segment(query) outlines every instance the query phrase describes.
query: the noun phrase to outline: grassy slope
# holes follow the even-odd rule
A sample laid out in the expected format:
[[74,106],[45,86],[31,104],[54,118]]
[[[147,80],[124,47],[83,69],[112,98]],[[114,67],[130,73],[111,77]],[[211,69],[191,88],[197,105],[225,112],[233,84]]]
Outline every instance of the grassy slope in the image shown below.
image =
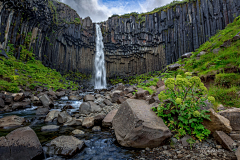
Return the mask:
[[9,59],[8,59],[1,57],[0,64],[0,90],[12,92],[19,92],[19,87],[20,85],[23,89],[26,87],[31,89],[34,90],[36,86],[43,87],[51,88],[54,90],[61,89],[59,88],[65,89],[69,88],[75,90],[77,89],[77,84],[71,81],[67,81],[60,73],[55,70],[46,67],[39,61],[32,58],[26,62],[22,60],[17,60],[10,54],[12,53],[7,53],[9,57]]
[[[219,103],[221,103],[227,106],[240,107],[240,99],[238,96],[240,89],[240,40],[235,41],[231,39],[240,32],[240,16],[235,19],[235,21],[227,26],[224,30],[220,31],[208,41],[202,45],[200,47],[196,52],[194,52],[192,57],[186,60],[179,60],[177,63],[185,65],[182,69],[178,71],[178,74],[182,74],[184,70],[185,71],[192,72],[199,76],[207,85],[209,89],[209,94],[215,97]],[[199,58],[196,56],[203,51],[208,52]],[[231,44],[225,47],[221,47],[227,40]],[[220,49],[218,53],[213,53],[213,49]]]

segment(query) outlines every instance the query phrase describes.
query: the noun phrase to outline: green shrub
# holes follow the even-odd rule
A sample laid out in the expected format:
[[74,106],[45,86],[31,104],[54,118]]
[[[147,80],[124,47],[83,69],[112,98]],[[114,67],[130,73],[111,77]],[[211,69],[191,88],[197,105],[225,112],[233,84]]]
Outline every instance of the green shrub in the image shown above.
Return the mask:
[[[153,107],[153,111],[155,111],[159,117],[163,119],[165,123],[172,131],[176,132],[176,137],[179,138],[187,134],[192,135],[199,139],[200,141],[206,138],[210,133],[210,131],[206,129],[202,124],[203,120],[206,119],[210,120],[209,115],[205,115],[208,111],[204,110],[200,111],[200,105],[204,107],[207,105],[203,102],[207,100],[207,89],[201,81],[199,77],[192,77],[187,74],[185,78],[179,75],[177,76],[176,80],[173,78],[168,78],[165,82],[166,87],[169,88],[165,91],[162,91],[158,96],[162,103],[157,108]],[[214,100],[213,97],[209,97],[210,102]]]
[[240,74],[234,73],[222,73],[217,75],[216,75],[215,79],[215,83],[218,85],[229,87],[233,85],[239,85],[240,83]]

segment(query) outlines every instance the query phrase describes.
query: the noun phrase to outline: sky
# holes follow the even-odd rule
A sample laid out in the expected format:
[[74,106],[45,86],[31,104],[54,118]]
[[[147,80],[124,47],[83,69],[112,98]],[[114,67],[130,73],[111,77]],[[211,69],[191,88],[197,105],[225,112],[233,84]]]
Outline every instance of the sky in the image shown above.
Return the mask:
[[75,10],[77,11],[80,17],[84,18],[88,16],[92,19],[93,22],[97,22],[106,21],[111,15],[116,14],[120,15],[133,12],[137,12],[139,13],[151,11],[154,9],[170,3],[174,0],[59,0],[61,1],[66,4],[67,4]]

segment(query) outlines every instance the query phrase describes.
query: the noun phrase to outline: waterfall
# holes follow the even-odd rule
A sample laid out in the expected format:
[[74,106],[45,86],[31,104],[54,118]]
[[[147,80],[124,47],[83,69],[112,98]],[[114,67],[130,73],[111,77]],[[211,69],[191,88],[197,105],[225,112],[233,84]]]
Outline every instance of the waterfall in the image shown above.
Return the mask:
[[103,52],[104,47],[102,34],[100,26],[97,23],[96,26],[96,36],[97,34],[96,41],[96,47],[95,64],[95,89],[102,89],[106,88],[106,72],[105,65],[104,50]]

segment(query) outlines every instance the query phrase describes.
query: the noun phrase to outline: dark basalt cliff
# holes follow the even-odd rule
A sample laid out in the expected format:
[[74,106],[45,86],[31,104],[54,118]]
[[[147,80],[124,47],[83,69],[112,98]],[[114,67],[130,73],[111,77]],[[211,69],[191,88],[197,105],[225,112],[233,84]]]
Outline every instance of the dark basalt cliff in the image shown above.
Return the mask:
[[[166,65],[176,61],[184,53],[193,51],[205,42],[219,30],[224,29],[228,23],[233,22],[234,18],[240,14],[240,0],[197,0],[197,1],[175,6],[153,14],[147,14],[144,21],[140,23],[133,15],[128,18],[114,17],[110,18],[105,22],[101,23],[104,39],[107,73],[108,77],[116,76],[128,76],[162,69]],[[90,18],[81,19],[76,12],[66,5],[55,1],[47,0],[27,0],[23,1],[15,0],[0,0],[0,20],[1,24],[0,29],[0,47],[6,48],[9,41],[15,45],[16,51],[15,55],[18,59],[21,49],[19,46],[23,44],[28,33],[31,33],[31,42],[29,48],[32,48],[36,57],[42,61],[44,65],[54,68],[62,73],[70,71],[79,72],[90,74],[93,72],[93,67],[95,51],[95,27]]]

